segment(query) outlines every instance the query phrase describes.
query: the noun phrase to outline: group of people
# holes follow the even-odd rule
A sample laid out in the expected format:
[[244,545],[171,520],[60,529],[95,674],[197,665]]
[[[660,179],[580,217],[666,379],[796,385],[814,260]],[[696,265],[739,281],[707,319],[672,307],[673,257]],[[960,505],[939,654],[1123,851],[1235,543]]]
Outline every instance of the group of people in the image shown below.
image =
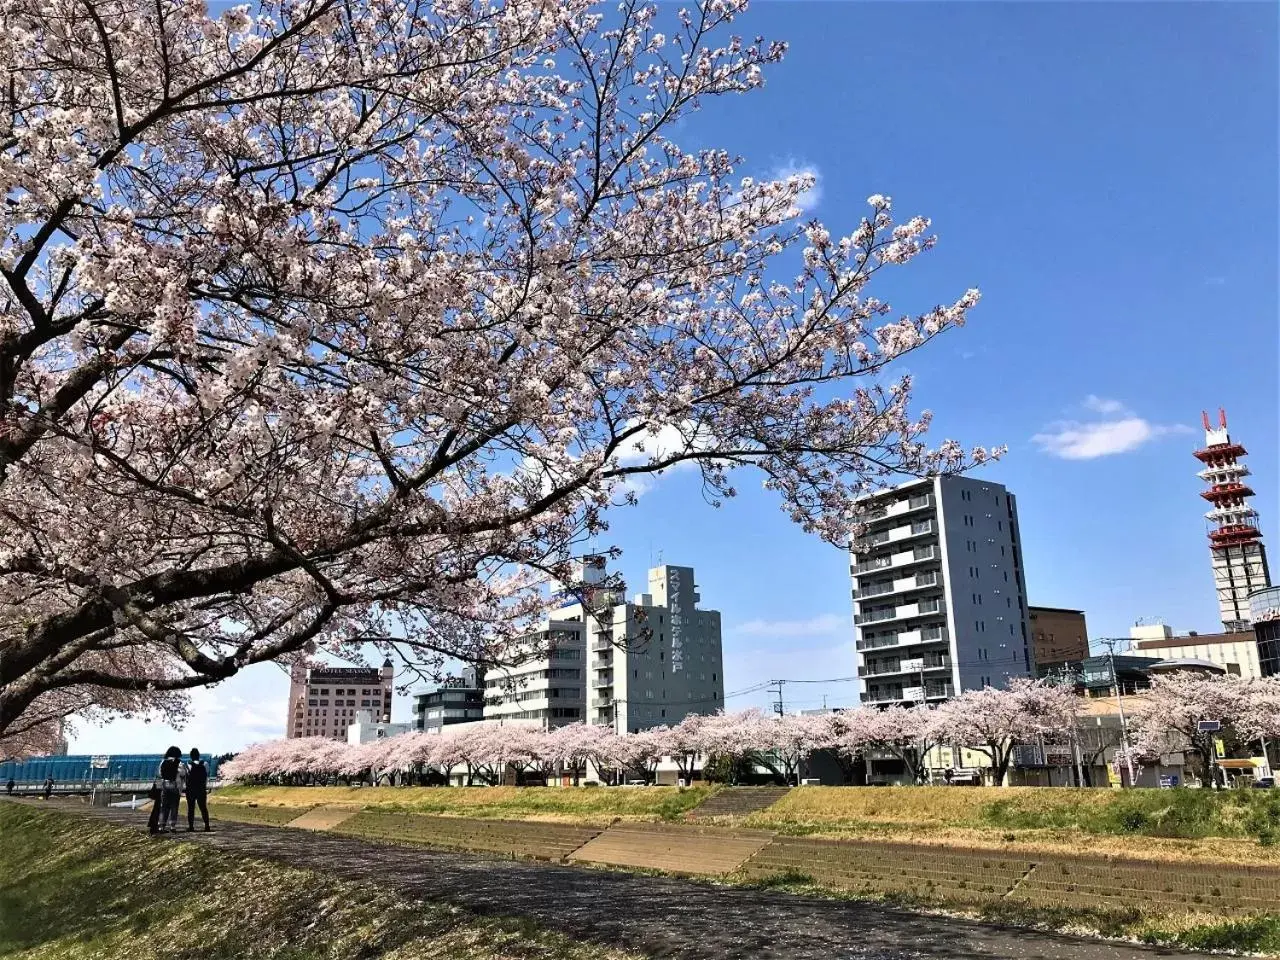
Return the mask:
[[172,833],[177,831],[179,800],[185,794],[187,805],[188,832],[195,831],[195,812],[198,805],[206,833],[210,830],[207,800],[208,771],[198,749],[190,749],[190,763],[183,761],[182,750],[172,745],[166,752],[158,768],[151,793],[152,805],[148,825],[149,834],[155,835],[166,832]]
[[[45,780],[42,789],[42,795],[45,800],[50,799],[54,786],[54,779],[50,774]],[[17,784],[15,778],[11,777],[7,780],[6,791],[7,795],[14,796]]]

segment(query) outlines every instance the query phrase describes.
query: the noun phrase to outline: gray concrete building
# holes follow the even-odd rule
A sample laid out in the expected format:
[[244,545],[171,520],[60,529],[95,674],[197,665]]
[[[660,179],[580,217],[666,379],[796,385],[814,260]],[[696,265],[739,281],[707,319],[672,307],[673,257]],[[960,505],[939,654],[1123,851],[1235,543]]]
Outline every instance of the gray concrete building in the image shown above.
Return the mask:
[[446,726],[483,719],[485,700],[484,676],[474,667],[465,667],[459,677],[444,682],[436,690],[414,694],[414,728],[422,732],[439,733]]
[[693,567],[662,565],[648,570],[648,591],[636,595],[632,602],[606,606],[589,617],[591,679],[587,707],[588,723],[612,726],[619,732],[636,732],[656,726],[676,724],[689,714],[712,714],[724,709],[724,681],[720,611],[703,610]]
[[941,701],[963,690],[1003,685],[1011,678],[1033,675],[1026,596],[1015,498],[999,483],[950,475],[913,481],[862,500],[864,531],[850,549],[860,699],[866,705]]
[[720,612],[702,609],[693,568],[665,565],[650,569],[647,590],[626,603],[624,590],[609,583],[603,560],[593,557],[577,563],[575,590],[561,593],[562,606],[552,611],[542,629],[527,638],[528,657],[513,665],[492,668],[485,676],[485,721],[541,721],[547,728],[582,721],[629,732],[677,723],[691,713],[713,714],[724,708],[724,684]]

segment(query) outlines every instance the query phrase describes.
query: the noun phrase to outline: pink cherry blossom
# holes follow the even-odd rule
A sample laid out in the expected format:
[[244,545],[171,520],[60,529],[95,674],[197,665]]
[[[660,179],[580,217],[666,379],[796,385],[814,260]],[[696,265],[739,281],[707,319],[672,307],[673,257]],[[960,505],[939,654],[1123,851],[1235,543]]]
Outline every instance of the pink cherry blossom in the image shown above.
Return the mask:
[[[329,654],[359,662],[371,641],[428,676],[450,659],[503,663],[545,611],[547,580],[565,580],[578,544],[606,531],[608,510],[633,501],[636,476],[691,462],[714,503],[735,494],[733,472],[753,468],[801,528],[843,547],[854,498],[898,475],[959,470],[989,453],[923,443],[930,417],[910,413],[911,378],[893,376],[892,362],[966,320],[977,291],[930,296],[924,313],[898,313],[871,291],[874,274],[906,264],[933,244],[926,218],[894,222],[885,196],[844,232],[800,220],[807,179],[745,180],[729,152],[679,146],[676,126],[694,110],[759,86],[786,44],[733,37],[738,0],[717,0],[682,11],[625,0],[619,10],[583,0],[277,1],[210,14],[204,3],[0,0],[8,125],[0,146],[0,732],[35,728],[31,717],[136,707],[135,700],[221,681],[252,664]],[[635,456],[638,437],[683,438]],[[492,767],[481,738],[465,763]]]

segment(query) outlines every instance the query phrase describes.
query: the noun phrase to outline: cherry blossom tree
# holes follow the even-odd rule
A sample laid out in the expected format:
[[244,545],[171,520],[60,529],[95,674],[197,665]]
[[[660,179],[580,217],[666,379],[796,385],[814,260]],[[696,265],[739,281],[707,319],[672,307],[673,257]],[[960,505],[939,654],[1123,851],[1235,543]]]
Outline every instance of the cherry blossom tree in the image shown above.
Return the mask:
[[935,710],[934,741],[948,741],[968,747],[988,756],[993,784],[1004,787],[1015,747],[1043,736],[1057,736],[1074,728],[1080,707],[1080,699],[1070,687],[1041,680],[1012,679],[1006,688],[989,687],[964,691],[958,696],[939,705]]
[[864,746],[871,747],[891,753],[902,763],[911,783],[920,783],[924,778],[924,764],[930,751],[944,739],[936,708],[922,703],[911,707],[893,706],[881,709],[870,708],[858,718],[857,740]]
[[871,196],[869,215],[840,235],[802,217],[799,201],[813,179],[755,180],[721,149],[682,150],[673,133],[694,109],[759,86],[786,46],[730,34],[744,0],[702,0],[685,11],[627,0],[607,9],[584,0],[266,0],[213,15],[188,0],[0,0],[6,111],[0,124],[0,717],[2,735],[56,690],[112,710],[94,691],[165,692],[222,681],[252,664],[328,652],[357,661],[370,641],[428,674],[449,658],[500,663],[543,610],[546,578],[565,580],[584,536],[604,533],[610,508],[634,501],[633,480],[684,463],[695,465],[713,502],[734,495],[733,471],[754,467],[800,527],[843,547],[853,499],[895,475],[958,470],[990,454],[922,442],[930,416],[910,414],[910,377],[891,378],[891,362],[962,322],[979,296],[971,289],[918,313],[897,314],[868,287],[877,271],[905,264],[934,243],[922,216],[894,223],[888,198]]
[[1241,704],[1236,717],[1237,728],[1241,735],[1249,739],[1263,741],[1280,740],[1280,675],[1250,680],[1245,685]]
[[[1172,753],[1189,752],[1198,757],[1200,772],[1206,776],[1215,738],[1228,736],[1232,727],[1252,730],[1256,725],[1256,712],[1252,707],[1256,687],[1236,676],[1208,676],[1187,671],[1153,677],[1150,688],[1137,701],[1130,726],[1135,754],[1150,759]],[[1198,725],[1204,721],[1218,721],[1225,730],[1220,732],[1201,732]]]
[[575,723],[555,729],[547,735],[546,754],[554,757],[563,769],[569,772],[576,787],[592,763],[599,765],[608,754],[608,741],[613,732],[604,726]]

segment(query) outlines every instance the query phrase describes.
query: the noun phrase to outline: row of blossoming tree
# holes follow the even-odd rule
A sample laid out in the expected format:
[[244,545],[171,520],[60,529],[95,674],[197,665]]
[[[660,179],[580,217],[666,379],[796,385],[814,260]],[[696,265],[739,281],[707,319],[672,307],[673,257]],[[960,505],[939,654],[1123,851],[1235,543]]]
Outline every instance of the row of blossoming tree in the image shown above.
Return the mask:
[[[762,767],[784,782],[797,782],[813,752],[832,751],[850,780],[858,760],[870,751],[889,753],[901,761],[910,780],[924,779],[926,759],[935,746],[962,746],[984,756],[992,783],[1004,783],[1019,743],[1073,743],[1086,702],[1068,686],[1024,679],[1002,689],[972,690],[937,706],[862,708],[824,715],[769,716],[754,710],[710,716],[692,715],[675,725],[620,736],[607,727],[573,724],[550,730],[520,725],[469,725],[457,732],[413,733],[354,746],[318,737],[280,740],[251,747],[223,766],[225,777],[246,781],[306,784],[338,779],[411,783],[498,783],[513,775],[517,783],[565,776],[577,783],[592,769],[608,782],[634,777],[653,782],[659,764],[667,758],[687,781],[713,763],[727,770]],[[1132,757],[1137,763],[1184,751],[1206,758],[1211,745],[1197,728],[1200,720],[1218,720],[1240,742],[1280,737],[1280,677],[1265,680],[1179,675],[1154,679],[1152,689],[1134,702]]]

